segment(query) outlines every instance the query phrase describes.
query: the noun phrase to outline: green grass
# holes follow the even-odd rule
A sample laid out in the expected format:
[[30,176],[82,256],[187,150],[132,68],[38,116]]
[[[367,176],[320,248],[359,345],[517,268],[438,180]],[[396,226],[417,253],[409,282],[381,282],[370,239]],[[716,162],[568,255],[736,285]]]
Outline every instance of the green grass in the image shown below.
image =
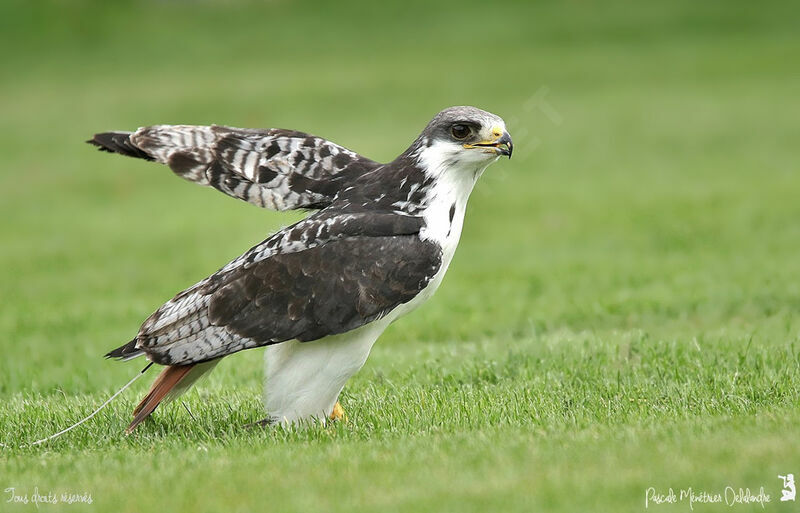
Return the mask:
[[[779,503],[781,473],[800,475],[800,153],[797,7],[793,4],[663,2],[444,4],[405,2],[401,5],[210,2],[71,3],[10,1],[0,10],[0,405],[0,490],[91,492],[93,505],[40,505],[42,511],[642,511],[646,487],[722,491],[727,485],[769,492],[768,511],[795,511],[797,503]],[[177,122],[297,128],[330,138],[370,157],[387,161],[406,147],[436,111],[453,104],[473,104],[502,115],[515,139],[515,158],[490,167],[472,197],[459,252],[435,299],[388,329],[342,396],[348,422],[300,431],[243,429],[242,425],[261,418],[261,350],[230,356],[195,392],[160,410],[131,437],[121,435],[133,405],[148,385],[142,380],[89,424],[35,449],[17,447],[58,430],[87,414],[143,366],[105,361],[99,355],[131,338],[144,318],[166,300],[301,214],[265,212],[177,179],[164,167],[96,152],[81,142],[95,131]],[[35,506],[8,504],[2,494],[0,511],[33,510]],[[728,505],[694,505],[698,511],[729,511]],[[530,100],[543,93],[555,116]],[[687,502],[654,511],[687,511]]]

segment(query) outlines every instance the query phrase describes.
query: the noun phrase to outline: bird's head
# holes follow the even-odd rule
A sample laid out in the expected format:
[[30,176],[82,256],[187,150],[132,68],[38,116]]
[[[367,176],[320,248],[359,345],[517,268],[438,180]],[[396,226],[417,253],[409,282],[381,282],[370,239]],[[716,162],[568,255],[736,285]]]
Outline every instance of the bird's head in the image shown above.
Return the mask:
[[438,113],[425,128],[417,141],[419,156],[425,160],[434,161],[447,165],[484,167],[501,156],[511,157],[513,148],[512,141],[502,118],[486,111],[471,106],[459,106],[447,108]]

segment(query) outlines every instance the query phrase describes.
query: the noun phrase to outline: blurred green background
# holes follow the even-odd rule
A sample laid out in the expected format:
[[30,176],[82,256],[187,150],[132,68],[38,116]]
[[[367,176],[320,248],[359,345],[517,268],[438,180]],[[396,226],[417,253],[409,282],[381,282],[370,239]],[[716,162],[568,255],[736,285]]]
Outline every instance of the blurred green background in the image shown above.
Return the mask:
[[[115,2],[5,0],[0,7],[0,443],[0,487],[90,490],[96,498],[93,511],[206,510],[455,511],[639,511],[647,486],[704,489],[765,486],[774,498],[768,509],[781,511],[778,474],[800,473],[800,404],[797,344],[800,336],[800,170],[798,164],[800,133],[800,8],[796,2],[465,2],[323,2],[163,1]],[[160,410],[135,438],[120,433],[143,382],[88,426],[38,450],[9,448],[61,428],[93,408],[141,367],[105,361],[99,356],[135,335],[141,321],[166,300],[302,214],[267,212],[182,181],[161,166],[97,152],[83,142],[95,132],[169,122],[293,128],[325,137],[376,160],[389,161],[406,148],[437,110],[459,104],[475,105],[504,117],[515,142],[514,159],[491,166],[472,195],[460,249],[435,300],[386,331],[366,366],[344,391],[349,423],[305,433],[251,433],[237,426],[259,418],[260,350],[231,356],[187,402],[195,418],[177,404]],[[684,512],[686,503],[658,508]]]

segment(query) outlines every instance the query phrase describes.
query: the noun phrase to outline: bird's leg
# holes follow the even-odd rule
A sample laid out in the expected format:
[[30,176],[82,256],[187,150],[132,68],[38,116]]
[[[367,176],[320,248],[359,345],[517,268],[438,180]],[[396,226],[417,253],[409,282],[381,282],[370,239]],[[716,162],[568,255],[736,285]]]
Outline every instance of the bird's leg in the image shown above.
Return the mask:
[[346,421],[347,419],[346,413],[340,403],[337,401],[329,417],[330,421],[339,421],[341,420]]

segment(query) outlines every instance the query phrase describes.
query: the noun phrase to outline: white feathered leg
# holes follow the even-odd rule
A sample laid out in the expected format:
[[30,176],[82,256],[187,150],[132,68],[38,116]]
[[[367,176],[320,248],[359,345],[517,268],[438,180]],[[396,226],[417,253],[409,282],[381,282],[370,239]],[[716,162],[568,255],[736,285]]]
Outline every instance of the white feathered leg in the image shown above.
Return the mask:
[[269,346],[265,349],[265,375],[264,404],[270,421],[286,425],[303,423],[297,421],[314,420],[324,422],[328,419],[347,380],[363,366],[375,341],[389,323],[389,318],[384,318],[347,333],[309,342],[289,341]]

